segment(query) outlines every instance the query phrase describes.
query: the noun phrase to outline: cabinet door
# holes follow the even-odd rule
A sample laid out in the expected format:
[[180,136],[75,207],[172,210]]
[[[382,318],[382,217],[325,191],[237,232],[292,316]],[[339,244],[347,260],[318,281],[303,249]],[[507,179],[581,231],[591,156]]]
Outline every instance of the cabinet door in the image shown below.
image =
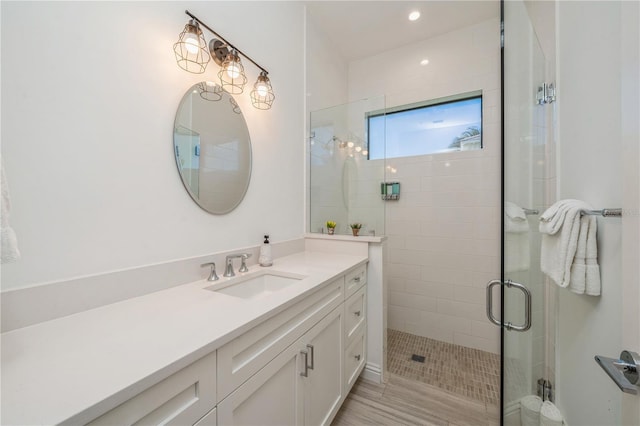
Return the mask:
[[217,405],[217,412],[218,424],[222,426],[233,425],[243,426],[250,425],[268,425],[279,426],[302,425],[303,421],[302,380],[301,372],[305,371],[304,363],[305,357],[301,355],[306,349],[300,340],[290,346]]
[[337,412],[343,399],[343,355],[344,351],[343,328],[343,308],[339,307],[333,311],[311,329],[302,339],[307,349],[307,355],[308,377],[304,377],[304,411],[305,425],[314,426],[324,424],[329,424]]

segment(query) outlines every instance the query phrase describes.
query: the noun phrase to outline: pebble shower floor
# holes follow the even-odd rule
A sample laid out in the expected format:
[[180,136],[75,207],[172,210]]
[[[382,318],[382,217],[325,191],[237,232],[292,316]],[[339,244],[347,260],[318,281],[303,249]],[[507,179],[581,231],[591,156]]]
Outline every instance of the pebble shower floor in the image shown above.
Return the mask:
[[[388,370],[392,373],[410,379],[422,382],[465,397],[492,405],[498,406],[500,402],[500,355],[410,334],[388,328]],[[425,356],[424,363],[412,360],[412,355]]]

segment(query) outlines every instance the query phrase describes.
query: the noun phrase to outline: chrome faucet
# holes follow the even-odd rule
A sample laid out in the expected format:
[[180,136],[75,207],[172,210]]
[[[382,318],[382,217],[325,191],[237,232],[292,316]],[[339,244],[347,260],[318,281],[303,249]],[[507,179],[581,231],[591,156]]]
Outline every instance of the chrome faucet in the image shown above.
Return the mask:
[[209,277],[208,276],[207,281],[215,281],[219,280],[219,278],[216,272],[216,267],[215,262],[208,262],[210,263],[205,263],[200,266],[202,267],[211,266],[211,269]]
[[233,259],[237,258],[241,258],[241,266],[239,270],[241,273],[250,271],[246,265],[246,260],[252,256],[250,253],[243,253],[239,254],[230,255],[226,256],[226,264],[225,271],[223,275],[225,277],[232,277],[236,275],[233,268]]

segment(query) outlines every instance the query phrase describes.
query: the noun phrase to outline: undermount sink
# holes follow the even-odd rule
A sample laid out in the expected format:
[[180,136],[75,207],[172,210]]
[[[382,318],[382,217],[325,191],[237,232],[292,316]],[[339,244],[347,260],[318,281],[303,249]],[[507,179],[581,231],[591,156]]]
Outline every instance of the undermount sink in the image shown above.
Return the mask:
[[238,277],[227,282],[217,284],[205,288],[205,289],[231,296],[246,299],[254,299],[263,297],[289,287],[297,283],[306,277],[302,275],[277,271],[262,271],[255,275]]

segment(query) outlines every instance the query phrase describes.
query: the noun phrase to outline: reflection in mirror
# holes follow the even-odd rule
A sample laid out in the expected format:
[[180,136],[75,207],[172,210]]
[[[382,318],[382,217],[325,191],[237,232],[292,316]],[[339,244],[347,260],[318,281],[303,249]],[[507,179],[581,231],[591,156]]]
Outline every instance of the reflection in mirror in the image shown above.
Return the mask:
[[174,153],[183,184],[194,201],[207,212],[215,214],[225,214],[236,208],[244,197],[250,181],[252,152],[249,132],[241,109],[232,97],[219,86],[210,82],[201,82],[191,87],[184,96],[178,108],[174,125]]

